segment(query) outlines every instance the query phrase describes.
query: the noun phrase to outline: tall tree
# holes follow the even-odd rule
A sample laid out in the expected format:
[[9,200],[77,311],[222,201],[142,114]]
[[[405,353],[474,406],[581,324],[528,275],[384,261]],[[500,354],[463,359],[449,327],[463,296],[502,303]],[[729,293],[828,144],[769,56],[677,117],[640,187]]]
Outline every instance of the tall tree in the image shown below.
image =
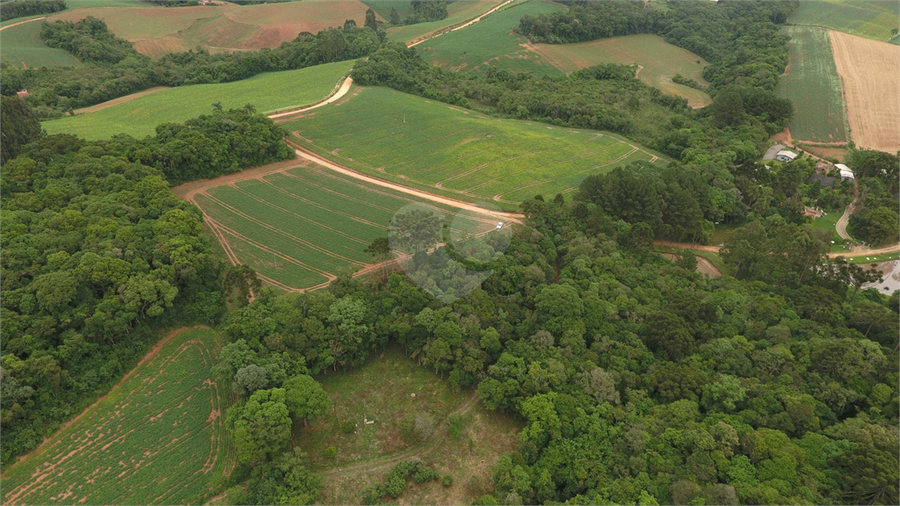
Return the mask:
[[8,161],[18,156],[24,146],[30,142],[39,138],[44,134],[37,116],[25,101],[16,96],[1,96],[0,101],[0,164],[4,164]]

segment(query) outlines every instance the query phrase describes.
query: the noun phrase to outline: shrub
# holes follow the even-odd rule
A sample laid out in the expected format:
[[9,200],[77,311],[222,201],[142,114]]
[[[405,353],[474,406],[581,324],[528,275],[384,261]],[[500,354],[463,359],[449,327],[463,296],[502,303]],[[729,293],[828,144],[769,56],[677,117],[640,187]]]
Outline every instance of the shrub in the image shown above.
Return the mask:
[[453,481],[452,476],[448,474],[448,475],[443,476],[441,482],[444,487],[449,487],[452,485]]
[[342,424],[342,428],[343,432],[349,434],[349,433],[353,433],[355,430],[355,425],[353,421],[351,420],[345,420]]

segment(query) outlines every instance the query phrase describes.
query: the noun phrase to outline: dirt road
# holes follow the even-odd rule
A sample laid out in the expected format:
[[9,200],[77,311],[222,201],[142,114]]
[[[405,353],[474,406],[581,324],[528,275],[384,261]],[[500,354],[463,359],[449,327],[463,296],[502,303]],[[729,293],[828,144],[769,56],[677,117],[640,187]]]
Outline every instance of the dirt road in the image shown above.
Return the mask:
[[461,29],[471,25],[472,24],[479,21],[485,17],[510,3],[515,0],[507,0],[500,4],[478,16],[468,21],[462,23],[457,26],[449,26],[430,33],[417,40],[415,40],[407,44],[408,47],[412,47],[426,41],[447,33]]
[[853,240],[846,231],[846,227],[848,223],[850,215],[852,214],[859,199],[859,182],[854,178],[854,196],[852,201],[847,206],[843,214],[836,224],[835,227],[836,231],[840,237],[846,240]]
[[[868,256],[874,255],[894,253],[900,252],[900,243],[888,246],[874,249],[860,247],[846,252],[826,253],[827,258]],[[722,249],[720,247],[700,245],[688,243],[680,243],[665,241],[655,241],[654,244],[660,246],[707,251],[717,253]]]
[[352,77],[347,77],[337,90],[323,100],[312,105],[300,109],[277,113],[269,115],[269,118],[274,119],[301,113],[332,103],[343,97],[349,90],[353,82]]
[[11,27],[39,20],[46,19],[46,16],[41,17],[33,18],[17,22],[1,27],[0,26],[0,31],[4,30]]

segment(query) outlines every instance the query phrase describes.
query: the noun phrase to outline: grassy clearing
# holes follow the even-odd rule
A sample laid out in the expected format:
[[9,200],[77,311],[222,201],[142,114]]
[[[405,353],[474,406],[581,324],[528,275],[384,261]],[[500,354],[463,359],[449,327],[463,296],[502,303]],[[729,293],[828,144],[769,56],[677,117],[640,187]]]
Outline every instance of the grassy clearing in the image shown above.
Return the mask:
[[158,124],[169,122],[181,123],[188,119],[212,112],[212,103],[220,102],[225,109],[242,107],[248,103],[254,105],[258,111],[263,112],[308,104],[320,100],[329,94],[355,62],[347,61],[327,64],[296,70],[261,74],[245,80],[229,83],[185,86],[167,89],[91,113],[44,122],[42,126],[49,133],[70,133],[89,140],[105,139],[120,133],[128,134],[138,138],[153,134]]
[[3,504],[179,504],[201,503],[222,480],[233,464],[223,426],[224,406],[228,389],[219,389],[210,374],[220,343],[218,334],[211,330],[195,329],[180,333],[154,350],[108,395],[18,465],[3,471]]
[[559,5],[546,2],[526,2],[507,7],[466,28],[448,33],[424,42],[418,46],[423,56],[433,64],[444,66],[456,71],[485,73],[489,67],[504,68],[517,72],[530,71],[536,74],[562,75],[562,72],[555,67],[540,54],[529,50],[526,39],[511,32],[524,15],[536,16],[557,11],[563,8]]
[[800,2],[798,7],[790,17],[789,22],[797,25],[808,25],[825,27],[848,33],[881,41],[890,41],[896,43],[898,37],[890,32],[900,26],[900,14],[896,0],[871,0],[859,1],[837,0],[805,0]]
[[711,97],[706,93],[694,88],[674,83],[671,79],[677,74],[695,81],[704,88],[710,84],[702,77],[702,70],[709,63],[695,54],[673,45],[656,35],[644,34],[616,37],[587,42],[570,44],[535,44],[532,49],[548,62],[567,74],[579,69],[599,64],[639,65],[638,78],[645,83],[659,89],[665,93],[686,98],[692,107],[703,107],[711,103]]
[[2,45],[2,59],[20,67],[25,66],[29,68],[40,67],[67,66],[76,66],[81,65],[80,61],[64,50],[48,47],[40,37],[41,21],[32,21],[5,29],[0,32],[0,45]]
[[314,33],[329,27],[340,26],[347,19],[354,19],[362,27],[367,6],[358,0],[343,0],[339,2],[310,1],[242,6],[234,4],[167,8],[146,6],[138,7],[97,7],[67,11],[54,15],[52,19],[78,20],[90,15],[104,20],[112,32],[125,39],[134,42],[137,50],[154,57],[173,51],[182,51],[200,46],[212,52],[276,47],[283,42],[293,40],[300,32],[307,31]]
[[800,141],[823,142],[847,142],[846,121],[841,90],[841,81],[836,68],[827,30],[810,27],[786,26],[785,29],[791,40],[788,44],[790,59],[787,74],[780,79],[775,92],[783,98],[790,99],[794,105],[794,117],[790,125],[792,137]]
[[[383,479],[389,469],[397,462],[418,457],[443,475],[452,475],[453,485],[446,488],[435,482],[417,485],[411,482],[399,500],[403,504],[468,504],[492,488],[490,468],[501,454],[515,449],[522,423],[483,408],[472,390],[455,391],[431,371],[418,366],[396,349],[389,349],[356,371],[327,375],[318,378],[335,407],[323,420],[308,427],[295,427],[294,440],[308,453],[314,470],[325,475],[325,489],[319,502],[325,504],[359,504],[362,490],[369,482]],[[399,427],[400,418],[409,413],[430,415],[433,420],[433,434],[423,442],[408,444],[402,439]],[[450,435],[448,428],[451,412],[462,415],[462,429],[459,436]],[[342,423],[351,421],[355,432],[343,433]],[[335,458],[325,457],[325,450],[333,445],[337,451]]]
[[550,126],[542,123],[491,118],[469,111],[383,88],[358,88],[353,95],[336,106],[317,110],[302,119],[283,123],[301,145],[338,162],[370,174],[402,184],[472,202],[483,201],[514,210],[517,203],[536,194],[553,195],[558,192],[571,192],[587,175],[607,172],[616,166],[638,160],[658,161],[662,165],[669,160],[616,134]]
[[[426,35],[439,30],[445,27],[460,23],[476,17],[502,2],[498,0],[474,0],[472,1],[456,1],[448,4],[448,17],[443,20],[389,28],[387,32],[390,40],[398,41],[406,43],[412,42]],[[390,8],[387,10],[389,16]]]

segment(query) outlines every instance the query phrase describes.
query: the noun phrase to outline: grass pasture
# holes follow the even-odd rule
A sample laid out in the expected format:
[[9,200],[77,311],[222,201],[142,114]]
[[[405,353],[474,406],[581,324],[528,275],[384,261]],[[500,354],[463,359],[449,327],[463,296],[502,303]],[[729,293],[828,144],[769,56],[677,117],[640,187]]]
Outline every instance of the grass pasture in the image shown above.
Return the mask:
[[213,330],[194,328],[168,336],[106,396],[16,466],[4,469],[2,503],[7,504],[179,504],[202,503],[230,469],[232,457],[223,427],[225,403],[228,389],[218,388],[210,372],[220,345],[219,337]]
[[891,30],[900,27],[900,11],[896,0],[803,0],[788,20],[792,24],[824,27],[880,41],[897,43],[896,34],[892,34]]
[[303,31],[315,33],[328,27],[341,26],[346,19],[353,19],[362,27],[367,6],[358,0],[342,0],[337,2],[325,1],[306,1],[242,6],[237,4],[189,6],[173,8],[154,7],[145,5],[140,7],[105,7],[85,8],[56,14],[51,18],[76,21],[90,15],[104,20],[113,33],[134,43],[137,50],[152,57],[159,57],[167,52],[184,51],[200,45],[210,51],[254,50],[266,47],[276,47],[283,42],[292,40]]
[[0,57],[4,61],[8,61],[17,66],[30,68],[41,67],[68,66],[79,66],[81,62],[65,50],[48,47],[40,38],[41,20],[35,20],[6,28],[0,31]]
[[563,9],[560,5],[547,2],[526,2],[506,7],[463,29],[450,32],[424,42],[417,46],[423,57],[431,63],[462,72],[486,72],[489,67],[502,68],[517,72],[530,71],[536,74],[562,75],[561,71],[548,62],[542,55],[529,50],[526,39],[512,32],[524,15],[538,16]]
[[[399,500],[401,504],[468,504],[492,489],[491,468],[501,454],[515,449],[522,426],[521,422],[485,409],[472,390],[455,391],[430,370],[419,366],[397,349],[392,348],[373,358],[357,370],[317,377],[335,407],[322,420],[307,427],[295,427],[294,439],[308,454],[314,471],[322,474],[325,480],[324,492],[317,502],[324,504],[360,504],[362,490],[370,481],[382,481],[388,470],[399,461],[420,458],[443,476],[449,474],[453,479],[453,485],[446,488],[436,481],[417,485],[410,481]],[[407,444],[403,441],[398,426],[401,419],[406,413],[426,413],[434,419],[432,435],[422,443]],[[462,416],[460,436],[450,435],[447,422],[452,412]],[[355,424],[355,433],[343,433],[341,425],[348,420]],[[332,445],[338,451],[333,459],[326,457],[323,452]]]
[[225,109],[242,107],[248,103],[253,104],[259,112],[265,112],[312,103],[326,97],[355,62],[347,61],[320,65],[296,70],[261,74],[244,80],[230,83],[194,85],[166,89],[87,114],[81,114],[44,122],[42,126],[49,133],[70,133],[89,140],[105,139],[117,134],[124,133],[139,138],[154,134],[156,125],[168,122],[181,123],[188,119],[212,112],[212,103],[220,102]]
[[667,159],[616,134],[551,126],[542,123],[484,117],[474,111],[469,111],[383,88],[356,88],[351,97],[342,99],[330,107],[312,111],[303,118],[283,123],[300,145],[339,163],[393,182],[471,202],[488,202],[514,211],[517,203],[536,194],[551,195],[573,191],[586,175],[606,172],[618,165],[640,160],[667,163]]
[[789,62],[786,75],[782,76],[776,88],[776,93],[783,98],[790,99],[794,105],[794,117],[790,124],[791,137],[798,141],[820,142],[825,143],[844,142],[848,141],[846,124],[845,109],[842,94],[841,80],[837,70],[827,30],[813,27],[787,26],[783,28],[791,38],[788,44],[789,52]]
[[[442,20],[388,28],[387,32],[390,40],[409,43],[419,39],[429,34],[440,30],[445,27],[461,23],[476,17],[501,3],[501,0],[472,0],[470,1],[456,1],[449,4],[447,8],[448,12],[448,17]],[[389,4],[390,0],[371,2],[373,4]],[[386,7],[388,16],[390,12],[390,7]],[[381,12],[373,7],[376,13]],[[401,5],[406,2],[397,2]],[[398,12],[401,10],[398,4]]]
[[640,65],[637,77],[646,84],[657,88],[666,93],[687,99],[691,107],[703,107],[711,103],[711,97],[706,93],[697,89],[674,83],[671,79],[677,74],[696,81],[705,88],[710,84],[702,77],[702,70],[708,63],[700,57],[686,50],[670,44],[657,35],[640,34],[572,44],[536,44],[531,47],[532,51],[542,56],[544,60],[567,74],[579,69],[600,64]]

